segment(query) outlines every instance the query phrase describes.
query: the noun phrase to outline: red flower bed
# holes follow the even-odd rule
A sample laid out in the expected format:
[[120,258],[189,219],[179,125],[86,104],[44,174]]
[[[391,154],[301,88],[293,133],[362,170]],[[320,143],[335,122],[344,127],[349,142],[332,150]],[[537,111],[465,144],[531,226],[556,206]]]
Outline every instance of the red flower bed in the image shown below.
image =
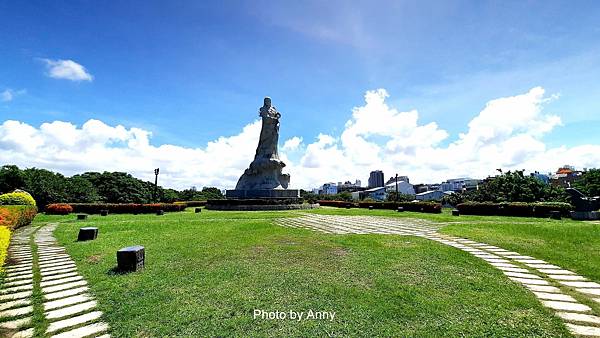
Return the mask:
[[14,229],[31,223],[37,213],[37,208],[33,206],[25,205],[7,205],[5,206],[0,206],[0,226],[5,226],[10,229]]
[[62,203],[58,203],[56,204],[51,204],[47,205],[45,210],[46,214],[55,215],[67,215],[74,211],[70,204]]
[[185,204],[164,203],[146,204],[115,204],[93,203],[74,203],[70,205],[75,213],[100,214],[101,210],[107,210],[111,214],[137,214],[154,213],[160,210],[167,212],[175,212],[184,210],[187,205]]

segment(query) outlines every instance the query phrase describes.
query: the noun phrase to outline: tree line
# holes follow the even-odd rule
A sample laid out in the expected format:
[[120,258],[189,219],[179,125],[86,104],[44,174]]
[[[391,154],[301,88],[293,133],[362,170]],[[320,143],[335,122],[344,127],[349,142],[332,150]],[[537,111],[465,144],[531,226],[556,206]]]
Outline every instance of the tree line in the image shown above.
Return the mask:
[[121,172],[88,172],[68,177],[46,169],[34,168],[21,169],[14,165],[5,165],[0,168],[0,193],[12,192],[17,189],[27,191],[33,196],[40,208],[51,203],[143,203],[185,201],[213,199],[223,198],[221,191],[214,187],[205,187],[199,190],[194,187],[180,191],[159,186],[155,189],[154,183],[138,179],[127,173]]

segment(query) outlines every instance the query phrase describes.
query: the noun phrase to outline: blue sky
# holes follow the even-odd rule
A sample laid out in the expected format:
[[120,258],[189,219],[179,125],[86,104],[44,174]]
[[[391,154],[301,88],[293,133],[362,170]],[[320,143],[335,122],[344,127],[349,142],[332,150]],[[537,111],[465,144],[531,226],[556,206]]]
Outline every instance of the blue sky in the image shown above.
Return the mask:
[[[196,149],[220,138],[235,136],[256,119],[262,97],[269,95],[282,113],[281,142],[296,136],[303,139],[304,150],[322,134],[341,137],[354,108],[365,104],[364,92],[384,88],[389,95],[386,104],[403,112],[417,109],[419,126],[434,122],[449,135],[436,146],[448,146],[469,130],[468,124],[494,99],[521,95],[538,86],[544,88],[546,97],[555,97],[544,104],[543,112],[559,116],[562,122],[537,138],[549,148],[600,144],[600,80],[600,3],[593,1],[422,1],[359,2],[341,1],[249,1],[245,2],[143,1],[96,2],[92,1],[8,1],[0,3],[0,92],[12,92],[11,99],[0,101],[0,122],[13,119],[37,128],[42,124],[60,120],[79,126],[94,118],[110,126],[122,125],[151,132],[150,144],[157,147],[166,144]],[[94,79],[78,81],[49,77],[48,60],[71,60],[84,67]],[[286,154],[292,162],[302,162],[305,152]],[[214,180],[179,183],[200,185],[219,182]]]

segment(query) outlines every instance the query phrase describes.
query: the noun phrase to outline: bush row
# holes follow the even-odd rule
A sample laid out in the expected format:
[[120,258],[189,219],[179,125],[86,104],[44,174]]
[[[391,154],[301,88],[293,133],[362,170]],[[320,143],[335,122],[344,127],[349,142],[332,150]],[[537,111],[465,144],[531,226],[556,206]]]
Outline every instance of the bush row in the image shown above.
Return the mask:
[[167,203],[145,204],[117,204],[95,203],[72,203],[67,205],[72,209],[70,210],[63,204],[51,204],[46,207],[46,212],[49,214],[67,214],[71,212],[77,213],[96,214],[100,214],[102,210],[106,210],[110,213],[119,214],[135,214],[154,213],[157,211],[162,210],[166,212],[173,212],[185,210],[186,205],[182,204]]
[[395,210],[399,207],[402,207],[405,211],[409,211],[429,213],[441,213],[442,209],[442,205],[440,203],[432,202],[360,202],[334,201],[320,200],[316,202],[323,206],[328,206],[344,208],[351,207],[367,208],[372,207],[375,209],[382,209]]
[[27,205],[2,205],[0,208],[0,226],[4,226],[10,229],[15,229],[22,226],[30,224],[36,215],[37,213],[37,209],[35,206]]
[[470,215],[499,216],[510,216],[533,217],[548,217],[551,211],[559,211],[563,217],[570,217],[570,212],[574,208],[568,203],[549,202],[535,203],[515,202],[511,203],[471,202],[467,202],[456,205],[456,207],[461,214]]
[[8,193],[0,195],[0,205],[23,205],[36,206],[36,203],[33,197],[29,193],[22,191],[14,191],[16,192]]
[[207,201],[182,201],[178,202],[174,202],[174,204],[184,205],[187,207],[201,207],[206,205]]

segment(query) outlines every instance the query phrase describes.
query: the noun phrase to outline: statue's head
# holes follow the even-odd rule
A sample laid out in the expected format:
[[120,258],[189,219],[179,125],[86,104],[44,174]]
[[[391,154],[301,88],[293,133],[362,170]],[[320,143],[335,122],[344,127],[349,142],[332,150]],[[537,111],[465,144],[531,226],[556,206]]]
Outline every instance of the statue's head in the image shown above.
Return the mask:
[[271,107],[272,105],[271,98],[269,97],[265,97],[264,100],[264,106],[267,107]]

